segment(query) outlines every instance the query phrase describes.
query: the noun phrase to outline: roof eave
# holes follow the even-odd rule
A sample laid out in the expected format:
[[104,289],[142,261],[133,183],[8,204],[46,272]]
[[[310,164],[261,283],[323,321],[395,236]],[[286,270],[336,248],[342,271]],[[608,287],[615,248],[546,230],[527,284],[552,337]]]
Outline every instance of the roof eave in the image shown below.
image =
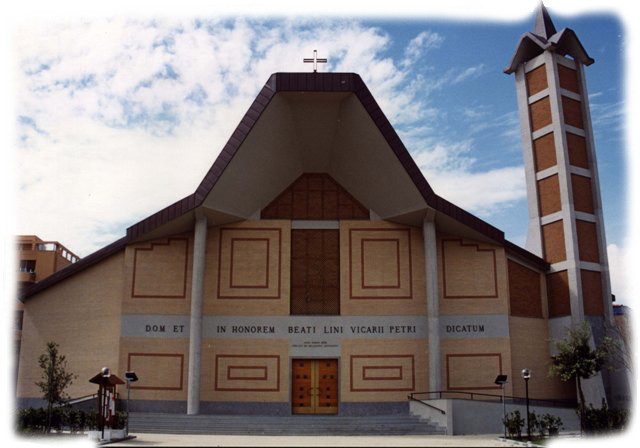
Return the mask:
[[550,270],[551,265],[546,261],[540,257],[519,246],[512,242],[505,239],[504,242],[504,246],[506,251],[527,262],[535,266],[545,273]]
[[577,61],[587,66],[592,64],[596,61],[589,56],[586,50],[577,36],[577,34],[571,28],[565,28],[551,37],[549,40],[554,46],[557,53],[562,54],[567,54]]
[[527,32],[522,35],[516,47],[516,49],[507,68],[505,68],[504,73],[509,74],[514,73],[517,69],[519,65],[529,60],[542,53],[552,45],[544,38],[530,32]]
[[92,266],[102,260],[116,253],[125,248],[129,240],[127,236],[125,236],[89,255],[38,282],[31,285],[18,293],[18,300],[23,301],[49,287]]

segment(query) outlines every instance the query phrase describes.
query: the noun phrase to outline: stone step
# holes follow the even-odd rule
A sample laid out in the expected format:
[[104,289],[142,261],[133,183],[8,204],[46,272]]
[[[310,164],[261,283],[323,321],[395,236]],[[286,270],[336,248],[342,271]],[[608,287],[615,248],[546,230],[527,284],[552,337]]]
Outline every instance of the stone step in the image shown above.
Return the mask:
[[429,421],[418,416],[410,414],[396,414],[385,416],[358,417],[350,416],[296,416],[286,417],[245,415],[199,415],[191,416],[183,414],[131,413],[129,423],[131,432],[147,432],[183,434],[274,435],[350,435],[365,434],[388,435],[417,434],[444,434],[445,430]]

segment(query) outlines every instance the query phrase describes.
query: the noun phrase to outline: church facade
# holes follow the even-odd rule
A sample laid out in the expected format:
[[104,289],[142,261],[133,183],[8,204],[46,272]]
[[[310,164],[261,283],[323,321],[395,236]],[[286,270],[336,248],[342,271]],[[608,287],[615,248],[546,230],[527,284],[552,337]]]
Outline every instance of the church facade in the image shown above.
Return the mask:
[[[561,337],[565,327],[587,319],[598,338],[613,318],[593,140],[590,125],[583,66],[592,62],[571,30],[556,33],[543,6],[536,18],[536,29],[522,37],[507,73],[515,73],[521,112],[530,213],[527,250],[506,240],[503,232],[435,194],[360,77],[352,73],[276,73],[270,77],[195,192],[127,229],[126,236],[26,290],[21,296],[25,309],[18,381],[18,405],[35,404],[40,394],[34,382],[39,380],[38,358],[48,341],[57,341],[71,371],[79,376],[68,392],[74,398],[96,393],[88,380],[105,365],[122,378],[126,371],[135,371],[140,380],[131,386],[131,409],[140,411],[198,413],[336,414],[341,415],[399,412],[408,409],[408,394],[447,391],[453,399],[470,392],[500,395],[496,375],[507,374],[506,395],[525,396],[520,370],[530,368],[529,396],[540,399],[575,400],[575,387],[548,376],[551,338]],[[614,396],[609,378],[596,377],[590,387],[594,404]]]

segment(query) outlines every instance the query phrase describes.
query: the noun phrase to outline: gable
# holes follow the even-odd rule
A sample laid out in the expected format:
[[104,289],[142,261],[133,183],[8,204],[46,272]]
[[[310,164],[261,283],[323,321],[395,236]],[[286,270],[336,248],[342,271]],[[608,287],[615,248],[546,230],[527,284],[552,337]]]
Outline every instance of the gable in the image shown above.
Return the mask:
[[[352,73],[277,73],[272,75],[257,96],[211,167],[194,192],[129,227],[126,236],[21,292],[20,298],[25,299],[87,268],[129,244],[189,231],[193,228],[196,211],[204,214],[210,222],[220,225],[253,218],[270,201],[304,172],[326,172],[357,197],[381,219],[420,227],[426,214],[433,213],[437,225],[467,237],[502,244],[515,254],[548,270],[548,264],[539,257],[505,240],[503,232],[436,194],[431,187],[359,75]],[[365,213],[356,206],[351,212],[352,220]],[[266,210],[267,215],[276,216],[280,211]],[[568,47],[573,41],[566,37]],[[562,31],[553,36],[563,37]]]
[[261,211],[261,219],[322,220],[361,219],[369,219],[369,210],[361,204],[330,176],[324,173],[305,173],[297,179]]

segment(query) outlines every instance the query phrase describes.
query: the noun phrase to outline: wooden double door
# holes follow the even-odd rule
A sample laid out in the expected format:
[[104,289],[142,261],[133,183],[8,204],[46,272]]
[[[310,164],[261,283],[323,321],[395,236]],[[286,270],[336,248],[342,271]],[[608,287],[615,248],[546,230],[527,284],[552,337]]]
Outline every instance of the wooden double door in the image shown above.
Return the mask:
[[292,363],[292,414],[336,414],[338,410],[338,359],[295,359]]

